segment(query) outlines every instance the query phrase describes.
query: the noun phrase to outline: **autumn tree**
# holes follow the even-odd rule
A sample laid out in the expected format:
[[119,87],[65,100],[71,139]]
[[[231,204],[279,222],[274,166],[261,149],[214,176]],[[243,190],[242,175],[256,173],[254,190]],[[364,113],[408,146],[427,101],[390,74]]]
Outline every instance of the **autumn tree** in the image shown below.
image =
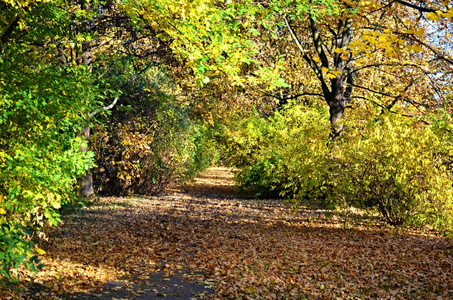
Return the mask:
[[305,99],[309,101],[314,96],[322,97],[329,108],[330,121],[333,129],[333,136],[337,136],[343,129],[342,120],[346,107],[360,106],[365,107],[378,106],[382,110],[403,110],[405,114],[413,116],[447,104],[446,94],[451,93],[451,85],[448,79],[452,73],[451,55],[448,51],[451,8],[445,4],[433,2],[433,7],[427,8],[427,4],[417,6],[401,1],[391,2],[349,1],[337,3],[331,13],[318,16],[310,9],[306,11],[298,9],[292,4],[286,5],[277,1],[272,1],[264,5],[274,13],[274,38],[268,38],[269,27],[260,29],[264,42],[275,45],[265,50],[261,56],[265,62],[279,57],[280,75],[290,85],[268,95],[280,101],[291,99]]
[[[270,103],[274,99],[277,104],[293,101],[268,118],[254,117],[240,121],[229,130],[227,141],[234,164],[241,168],[238,177],[243,185],[254,187],[261,193],[269,191],[295,199],[298,204],[347,205],[377,208],[388,223],[395,225],[429,223],[441,229],[451,226],[452,189],[443,187],[451,187],[451,118],[445,113],[451,109],[450,101],[452,68],[449,41],[451,21],[451,8],[445,3],[434,2],[414,5],[409,3],[356,1],[337,3],[328,14],[317,14],[309,9],[297,9],[294,4],[271,1],[261,3],[265,15],[272,15],[271,22],[254,24],[259,34],[254,40],[263,46],[248,71],[256,74],[260,65],[277,72],[284,79],[285,85],[272,89],[260,82],[253,96],[257,98],[265,96]],[[334,139],[336,143],[327,143],[325,121],[328,117],[331,129],[330,139]],[[344,123],[350,128],[343,135]]]
[[2,276],[10,278],[9,270],[22,263],[34,271],[38,262],[37,253],[42,253],[31,239],[31,235],[40,231],[45,224],[56,225],[59,219],[58,208],[72,199],[77,177],[81,176],[92,164],[92,155],[78,151],[84,142],[76,135],[86,121],[84,116],[95,108],[102,95],[86,68],[74,65],[60,66],[55,63],[54,56],[55,43],[69,32],[68,7],[61,1],[28,2],[16,1],[0,2],[2,22],[0,64],[0,106],[2,113],[0,119],[0,222],[1,226],[0,245],[0,271]]

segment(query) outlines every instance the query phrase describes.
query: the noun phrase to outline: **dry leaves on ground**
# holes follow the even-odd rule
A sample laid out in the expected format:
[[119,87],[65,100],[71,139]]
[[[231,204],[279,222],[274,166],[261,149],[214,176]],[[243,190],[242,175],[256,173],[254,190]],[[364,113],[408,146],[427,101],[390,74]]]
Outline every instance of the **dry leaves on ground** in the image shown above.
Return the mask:
[[[193,184],[160,197],[128,198],[102,198],[98,203],[79,212],[64,216],[64,224],[48,233],[49,240],[40,244],[47,253],[44,258],[46,269],[35,277],[35,282],[41,284],[43,288],[34,296],[43,298],[57,297],[62,294],[85,292],[102,292],[102,284],[118,281],[128,283],[145,282],[160,270],[164,277],[180,272],[184,279],[213,286],[216,298],[265,299],[442,299],[453,298],[453,243],[451,239],[419,232],[397,232],[377,223],[371,223],[367,226],[346,226],[345,220],[336,215],[327,218],[322,211],[306,210],[291,215],[290,208],[278,201],[234,199],[231,179],[226,177],[226,169],[212,169]],[[21,286],[29,289],[33,286],[24,279]],[[10,297],[34,297],[24,292]]]

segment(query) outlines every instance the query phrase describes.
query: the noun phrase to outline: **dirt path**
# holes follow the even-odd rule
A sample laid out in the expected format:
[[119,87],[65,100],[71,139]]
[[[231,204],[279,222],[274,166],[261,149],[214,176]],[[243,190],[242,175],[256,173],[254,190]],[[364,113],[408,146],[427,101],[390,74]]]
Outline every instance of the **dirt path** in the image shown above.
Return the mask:
[[[212,288],[212,282],[205,281],[203,276],[195,270],[191,270],[185,266],[177,265],[176,270],[168,271],[169,264],[163,259],[150,276],[144,280],[138,276],[133,276],[133,280],[115,281],[110,281],[103,285],[99,291],[94,293],[80,293],[72,295],[59,295],[63,299],[140,299],[144,300],[149,299],[189,299],[193,300],[198,299],[204,299],[215,294]],[[185,184],[170,187],[162,198],[181,197],[181,193],[198,198],[206,197],[219,200],[236,198],[238,192],[232,177],[233,175],[228,168],[211,168],[196,177],[193,182]]]
[[[208,297],[218,299],[232,298],[245,299],[453,299],[453,241],[426,231],[400,232],[371,219],[361,219],[354,223],[339,214],[326,214],[322,211],[304,209],[295,214],[290,214],[290,208],[278,201],[241,199],[234,188],[230,173],[225,169],[209,169],[192,184],[173,188],[165,195],[158,197],[128,198],[103,198],[97,203],[80,211],[64,216],[64,224],[48,233],[48,241],[40,245],[47,253],[43,260],[47,266],[34,280],[34,285],[25,281],[21,284],[27,291],[9,297],[27,299],[200,299]],[[9,299],[1,294],[0,299]]]
[[231,173],[227,168],[214,168],[206,171],[190,183],[171,187],[166,194],[158,197],[118,198],[104,198],[88,207],[63,217],[63,223],[60,227],[49,232],[47,239],[41,246],[48,253],[44,259],[45,269],[37,277],[20,282],[20,288],[25,291],[18,293],[10,293],[0,290],[0,298],[11,299],[188,299],[202,299],[214,294],[211,281],[206,281],[193,264],[190,269],[184,261],[196,250],[195,245],[185,238],[178,241],[173,238],[169,239],[172,233],[169,226],[173,226],[161,211],[167,212],[188,203],[200,204],[206,197],[219,200],[235,198],[237,193]]

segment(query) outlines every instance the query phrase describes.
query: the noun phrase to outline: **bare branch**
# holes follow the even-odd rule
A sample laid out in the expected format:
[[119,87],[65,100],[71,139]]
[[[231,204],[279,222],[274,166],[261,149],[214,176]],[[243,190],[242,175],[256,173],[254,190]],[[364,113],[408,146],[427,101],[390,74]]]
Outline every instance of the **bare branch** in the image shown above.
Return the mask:
[[324,80],[321,69],[317,66],[315,62],[309,57],[292,28],[287,18],[288,17],[284,17],[285,24],[289,31],[292,38],[296,44],[301,54],[304,59],[315,73],[315,74],[320,81],[321,83],[322,89],[325,95],[329,94],[331,92],[330,91]]
[[296,99],[303,96],[315,96],[324,97],[324,95],[319,93],[303,92],[305,93],[300,93],[292,96],[286,97],[280,97],[276,95],[265,93],[263,94],[266,96],[271,97],[277,99],[281,101],[285,101],[293,99]]
[[[137,77],[143,73],[150,67],[153,62],[156,62],[153,60],[147,64],[143,69],[138,72],[126,83],[121,86],[120,89],[121,90],[133,83],[137,78]],[[120,97],[116,97],[112,103],[110,105],[97,109],[89,114],[89,117],[92,117],[98,114],[99,112],[109,110],[113,108],[116,104],[119,98]]]
[[89,117],[92,117],[99,113],[99,112],[109,110],[113,108],[116,104],[119,98],[120,97],[116,97],[112,103],[110,105],[97,109],[89,114]]
[[437,10],[433,8],[427,8],[415,5],[402,0],[395,0],[395,2],[397,2],[403,5],[419,11],[422,12],[434,12]]
[[393,98],[398,97],[391,94],[381,92],[373,90],[372,89],[367,87],[361,86],[354,84],[347,84],[349,85],[356,88],[363,89],[376,94],[384,96]]

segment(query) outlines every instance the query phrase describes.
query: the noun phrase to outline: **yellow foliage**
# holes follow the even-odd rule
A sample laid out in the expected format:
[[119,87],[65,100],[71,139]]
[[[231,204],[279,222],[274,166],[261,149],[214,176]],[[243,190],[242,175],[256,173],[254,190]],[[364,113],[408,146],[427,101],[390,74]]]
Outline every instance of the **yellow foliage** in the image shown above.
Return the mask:
[[414,225],[418,226],[428,224],[440,230],[453,233],[453,181],[451,177],[450,157],[453,152],[453,147],[443,135],[429,126],[412,119],[393,114],[376,115],[367,110],[355,109],[344,122],[345,128],[341,136],[333,142],[327,141],[330,129],[327,116],[315,108],[297,106],[292,106],[268,119],[254,118],[240,121],[236,128],[227,130],[228,146],[234,165],[239,168],[238,177],[241,184],[255,188],[258,193],[263,194],[268,191],[292,198],[299,204],[350,205],[366,208],[377,208],[386,222],[395,225]]
[[344,198],[349,203],[362,206],[377,206],[387,222],[394,224],[432,224],[440,229],[448,223],[452,226],[453,218],[453,183],[450,172],[445,165],[448,159],[448,152],[451,147],[435,134],[429,126],[425,126],[395,115],[383,115],[377,122],[373,121],[363,123],[352,122],[352,129],[344,135],[340,142],[335,145],[333,153],[338,162],[337,169],[337,175],[333,179],[335,186],[335,194]]
[[438,15],[439,14],[433,13],[435,12],[431,12],[426,15],[429,20],[434,21],[439,21],[440,19]]
[[420,28],[418,29],[413,33],[419,37],[423,37],[424,33],[425,33],[425,29],[424,28]]

